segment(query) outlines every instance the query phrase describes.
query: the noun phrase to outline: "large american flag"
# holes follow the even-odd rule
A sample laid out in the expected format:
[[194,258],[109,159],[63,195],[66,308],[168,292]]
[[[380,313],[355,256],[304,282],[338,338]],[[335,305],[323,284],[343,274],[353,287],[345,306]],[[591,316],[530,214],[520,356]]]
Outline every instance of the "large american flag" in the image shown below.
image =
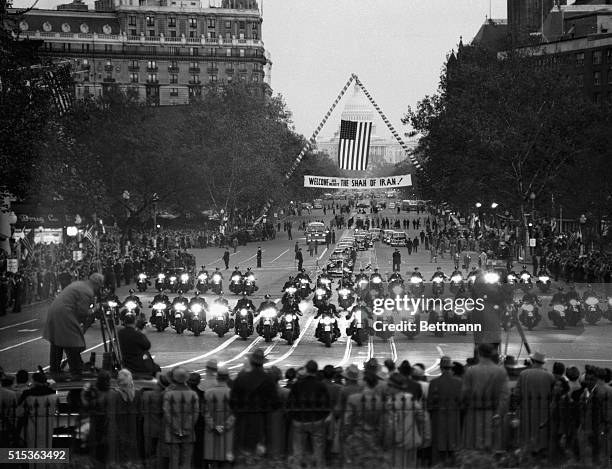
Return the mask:
[[372,122],[341,120],[339,145],[338,152],[338,164],[341,169],[348,170],[366,170],[368,165],[369,148],[372,126]]

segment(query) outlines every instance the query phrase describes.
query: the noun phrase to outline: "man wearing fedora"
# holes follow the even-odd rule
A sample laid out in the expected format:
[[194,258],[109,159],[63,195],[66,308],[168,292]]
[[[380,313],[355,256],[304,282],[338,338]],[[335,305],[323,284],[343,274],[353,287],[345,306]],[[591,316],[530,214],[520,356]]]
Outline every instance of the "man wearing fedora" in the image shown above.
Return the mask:
[[205,369],[205,373],[198,385],[198,389],[203,392],[217,385],[217,381],[216,374],[218,369],[218,365],[217,360],[211,359],[207,361]]
[[555,380],[552,374],[544,368],[545,356],[542,352],[534,352],[530,357],[532,364],[531,368],[526,369],[520,373],[514,392],[518,404],[520,425],[519,434],[522,439],[523,444],[530,448],[533,452],[542,453],[546,450],[548,442],[547,434],[549,429],[543,426],[549,418],[549,405]]
[[230,406],[236,417],[235,428],[235,448],[238,456],[247,457],[251,453],[265,454],[267,441],[271,436],[266,432],[269,428],[267,424],[270,413],[279,407],[280,403],[276,384],[273,377],[264,371],[265,356],[262,349],[256,348],[249,357],[250,370],[241,371],[233,383],[230,395]]
[[440,463],[450,466],[454,465],[455,451],[459,450],[460,440],[460,409],[462,381],[453,375],[453,363],[451,357],[443,356],[440,361],[441,376],[432,380],[429,387],[427,407],[431,417],[432,435],[432,458],[434,464]]

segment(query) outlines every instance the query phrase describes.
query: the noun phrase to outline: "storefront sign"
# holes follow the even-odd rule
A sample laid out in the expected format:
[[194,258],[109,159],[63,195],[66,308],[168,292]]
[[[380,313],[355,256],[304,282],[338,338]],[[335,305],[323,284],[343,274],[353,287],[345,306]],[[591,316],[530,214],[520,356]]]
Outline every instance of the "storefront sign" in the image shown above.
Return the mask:
[[18,259],[7,259],[7,271],[10,272],[17,273],[18,269]]

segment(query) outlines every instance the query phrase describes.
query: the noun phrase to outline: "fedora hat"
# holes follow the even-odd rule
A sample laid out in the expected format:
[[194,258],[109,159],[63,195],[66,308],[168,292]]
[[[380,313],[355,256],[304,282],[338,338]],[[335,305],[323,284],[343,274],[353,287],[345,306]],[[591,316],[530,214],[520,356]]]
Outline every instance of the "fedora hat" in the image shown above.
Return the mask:
[[258,348],[253,351],[250,357],[250,363],[255,366],[261,366],[263,365],[265,361],[265,357],[264,352],[263,350]]
[[350,364],[342,375],[343,379],[344,377],[346,380],[357,381],[359,378],[359,371],[357,366],[353,364]]
[[206,364],[206,369],[209,370],[213,371],[217,371],[218,367],[218,365],[217,360],[213,359],[209,360],[208,360]]
[[543,364],[547,361],[546,360],[545,354],[544,354],[540,352],[534,352],[534,353],[530,355],[530,357],[532,361],[538,363]]
[[451,357],[447,356],[443,356],[440,360],[440,365],[438,366],[442,369],[449,369],[453,368],[453,363]]

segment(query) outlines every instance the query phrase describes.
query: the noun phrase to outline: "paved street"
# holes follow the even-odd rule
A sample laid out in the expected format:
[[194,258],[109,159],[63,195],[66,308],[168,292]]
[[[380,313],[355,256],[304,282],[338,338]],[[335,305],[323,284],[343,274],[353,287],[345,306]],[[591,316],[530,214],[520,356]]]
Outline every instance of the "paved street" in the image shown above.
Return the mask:
[[[264,350],[269,364],[284,368],[303,365],[311,357],[321,363],[342,366],[352,363],[361,364],[370,357],[400,361],[405,359],[425,364],[430,374],[438,374],[437,361],[443,353],[463,361],[472,353],[472,337],[449,333],[440,338],[431,333],[421,333],[414,340],[398,333],[388,341],[374,337],[360,348],[343,333],[347,323],[343,318],[339,323],[343,336],[328,349],[314,338],[315,324],[312,304],[308,302],[304,307],[300,338],[291,346],[278,337],[269,344],[255,335],[244,341],[229,333],[220,339],[208,329],[199,337],[194,337],[189,331],[179,337],[171,327],[161,334],[148,326],[145,331],[152,343],[152,352],[157,362],[166,369],[181,363],[193,370],[202,370],[208,359],[215,358],[234,370],[240,367],[247,354],[257,346]],[[282,285],[290,274],[295,274],[294,247],[296,241],[303,247],[305,267],[314,280],[318,265],[323,266],[333,247],[319,246],[316,256],[309,256],[302,233],[294,232],[294,240],[288,240],[286,233],[281,232],[275,240],[238,247],[235,253],[231,250],[230,270],[225,271],[221,257],[224,249],[212,248],[191,250],[197,260],[197,266],[204,265],[210,270],[220,266],[227,282],[232,269],[237,264],[242,271],[251,266],[256,274],[259,290],[252,298],[257,306],[267,292],[275,299],[280,299]],[[607,366],[612,359],[608,347],[612,324],[603,319],[596,325],[558,330],[547,320],[548,298],[544,297],[542,310],[543,320],[533,332],[527,332],[527,338],[533,349],[541,350],[552,360],[561,360],[569,364],[600,363]],[[48,343],[41,338],[47,304],[41,303],[24,309],[21,314],[11,314],[0,319],[0,365],[11,372],[23,368],[32,370],[38,365],[46,366],[48,362]],[[402,276],[418,265],[427,281],[439,265],[449,275],[454,268],[448,256],[431,264],[429,252],[420,247],[418,253],[409,256],[406,249],[402,248]],[[392,248],[377,241],[373,249],[359,252],[355,272],[361,267],[370,264],[384,274],[391,271]],[[91,350],[97,352],[99,365],[103,349],[99,325],[95,324],[86,333],[87,348],[83,359],[88,361]],[[526,354],[517,332],[513,330],[509,335],[507,353],[524,358]],[[147,314],[151,311],[147,307],[155,292],[151,289],[140,295]],[[261,269],[255,269],[257,246],[263,250],[263,265]],[[331,215],[324,215],[314,210],[311,219],[329,219]],[[397,219],[397,212],[386,210],[379,215]],[[128,287],[122,286],[117,294],[122,300],[127,294]],[[228,293],[231,305],[235,304],[236,296]],[[337,231],[337,241],[342,237],[343,231]],[[407,233],[414,237],[416,233],[412,228]],[[213,295],[206,295],[208,301],[213,300]],[[407,217],[406,211],[398,217]]]

